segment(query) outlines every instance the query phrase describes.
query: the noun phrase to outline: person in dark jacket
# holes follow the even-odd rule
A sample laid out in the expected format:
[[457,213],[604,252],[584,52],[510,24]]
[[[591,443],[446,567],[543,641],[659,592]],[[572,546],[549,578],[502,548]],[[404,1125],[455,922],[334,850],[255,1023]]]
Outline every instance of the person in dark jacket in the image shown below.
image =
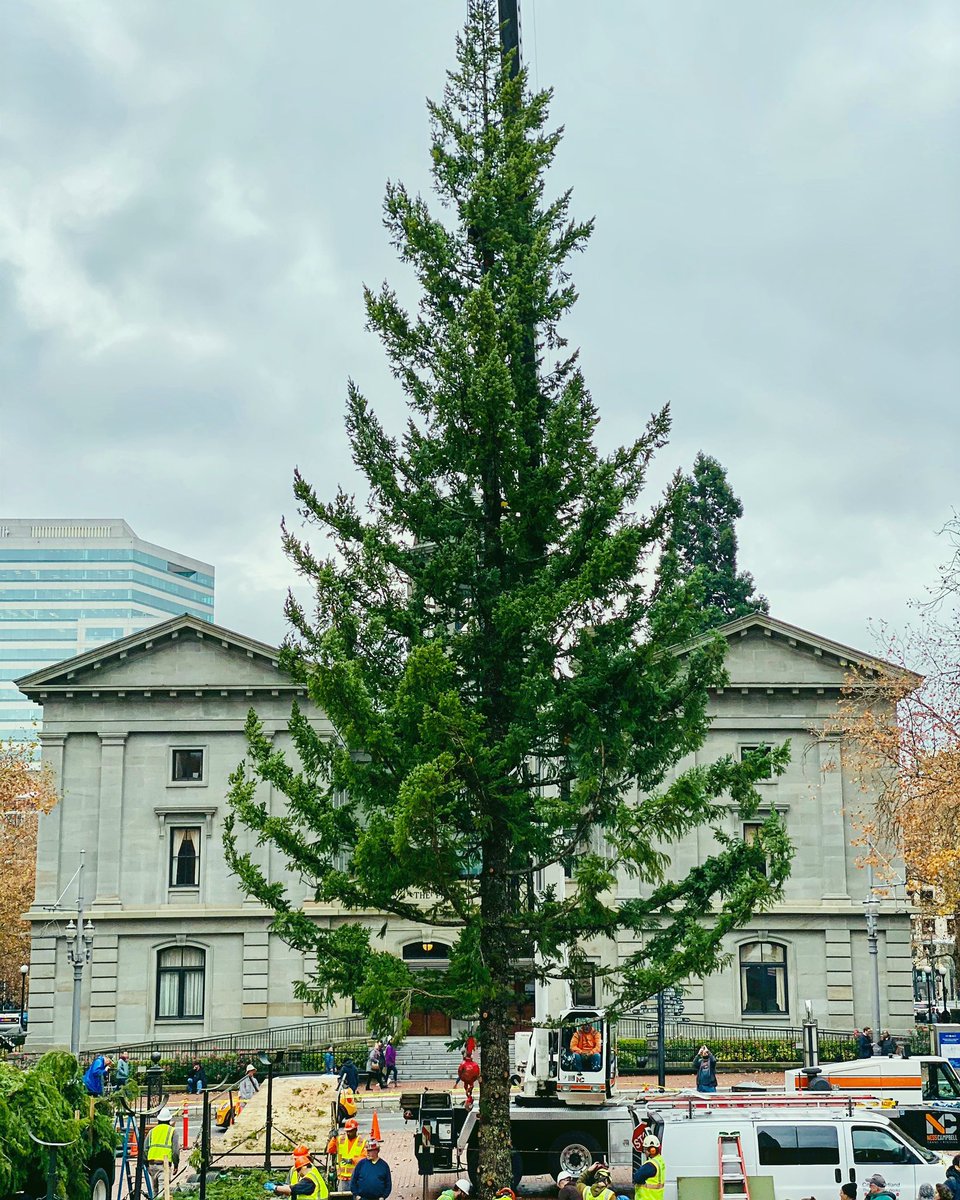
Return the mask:
[[194,1061],[190,1072],[187,1077],[187,1090],[189,1094],[201,1094],[206,1090],[207,1086],[204,1069],[199,1061]]
[[345,1086],[355,1093],[359,1088],[359,1072],[357,1067],[352,1058],[348,1057],[343,1062],[337,1082],[337,1086],[338,1090]]
[[883,1030],[879,1045],[880,1055],[891,1056],[895,1054],[897,1046],[896,1040],[891,1034],[889,1030]]
[[392,1189],[392,1181],[389,1165],[379,1158],[379,1142],[371,1137],[366,1143],[366,1158],[359,1160],[350,1178],[348,1189],[356,1200],[385,1200],[390,1196]]
[[856,1032],[856,1045],[858,1058],[870,1058],[873,1054],[873,1032],[871,1026],[865,1026],[863,1030]]
[[960,1154],[953,1156],[951,1166],[947,1168],[945,1183],[950,1188],[955,1200],[960,1200]]
[[699,1050],[693,1061],[692,1069],[696,1075],[696,1089],[702,1093],[714,1093],[717,1087],[716,1060],[714,1056],[704,1044]]

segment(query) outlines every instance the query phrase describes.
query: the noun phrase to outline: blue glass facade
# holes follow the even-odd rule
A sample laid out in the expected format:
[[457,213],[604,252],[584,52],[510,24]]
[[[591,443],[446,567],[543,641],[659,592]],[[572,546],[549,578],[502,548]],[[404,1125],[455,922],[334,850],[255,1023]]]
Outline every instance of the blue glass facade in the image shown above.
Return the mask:
[[12,520],[0,522],[0,738],[21,740],[35,737],[43,711],[20,694],[13,680],[186,612],[208,622],[214,619],[214,570],[211,565],[139,540],[123,521],[88,522]]

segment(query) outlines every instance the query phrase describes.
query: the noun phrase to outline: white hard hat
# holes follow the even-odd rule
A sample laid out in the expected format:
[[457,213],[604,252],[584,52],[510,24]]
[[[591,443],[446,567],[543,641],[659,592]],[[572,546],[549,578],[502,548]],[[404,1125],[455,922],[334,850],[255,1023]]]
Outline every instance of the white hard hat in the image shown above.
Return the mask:
[[468,1197],[471,1193],[472,1189],[472,1185],[470,1180],[466,1178],[460,1178],[455,1185],[455,1190],[459,1191]]
[[169,1107],[165,1106],[157,1113],[157,1122],[170,1122],[173,1116],[172,1111]]
[[245,1067],[245,1073],[256,1072],[256,1067],[251,1063]]
[[655,1134],[649,1133],[644,1137],[642,1145],[644,1150],[652,1149],[659,1150],[661,1147],[661,1141]]
[[565,1170],[560,1172],[557,1178],[558,1184],[563,1182],[565,1180],[570,1180],[575,1178],[574,1174],[567,1170]]

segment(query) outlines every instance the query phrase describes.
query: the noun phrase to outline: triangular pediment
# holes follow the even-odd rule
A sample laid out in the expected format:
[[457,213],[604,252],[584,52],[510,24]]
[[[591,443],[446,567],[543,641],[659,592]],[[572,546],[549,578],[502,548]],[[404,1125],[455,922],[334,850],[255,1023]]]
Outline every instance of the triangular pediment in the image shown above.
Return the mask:
[[278,649],[185,614],[18,679],[17,687],[30,698],[62,692],[173,691],[292,690],[297,686],[278,670]]
[[[716,632],[725,638],[728,646],[725,663],[731,687],[816,688],[838,689],[846,683],[853,669],[868,675],[903,671],[899,667],[876,656],[834,641],[762,613],[755,613],[719,627]],[[678,650],[682,654],[704,643],[709,634]]]

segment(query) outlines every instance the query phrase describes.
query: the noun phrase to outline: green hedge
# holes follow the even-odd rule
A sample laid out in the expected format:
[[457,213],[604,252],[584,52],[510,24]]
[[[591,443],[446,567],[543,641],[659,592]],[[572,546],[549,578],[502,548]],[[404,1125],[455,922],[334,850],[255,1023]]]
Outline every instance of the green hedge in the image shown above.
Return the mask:
[[[802,1063],[802,1053],[792,1038],[772,1038],[744,1039],[724,1038],[711,1041],[709,1047],[719,1063]],[[623,1038],[618,1041],[618,1060],[620,1071],[624,1073],[649,1068],[655,1056],[655,1043],[651,1046],[646,1038]],[[668,1038],[665,1042],[665,1058],[668,1063],[692,1068],[692,1062],[700,1043],[680,1038]],[[856,1046],[852,1039],[822,1038],[820,1042],[820,1060],[827,1062],[843,1061],[856,1058]],[[647,1058],[646,1068],[639,1067],[638,1060]]]

